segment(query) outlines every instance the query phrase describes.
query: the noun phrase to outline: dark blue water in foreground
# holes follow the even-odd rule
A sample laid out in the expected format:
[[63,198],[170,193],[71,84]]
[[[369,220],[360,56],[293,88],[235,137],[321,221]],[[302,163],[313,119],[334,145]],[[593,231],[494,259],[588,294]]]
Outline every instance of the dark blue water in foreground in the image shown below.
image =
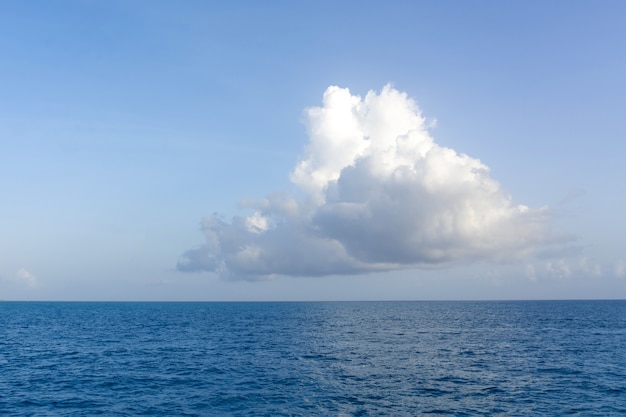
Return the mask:
[[77,416],[106,415],[247,415],[254,416],[303,415],[373,415],[406,416],[430,413],[444,415],[626,415],[626,301],[547,301],[539,302],[374,302],[318,303],[0,303],[0,415],[22,416],[65,415]]

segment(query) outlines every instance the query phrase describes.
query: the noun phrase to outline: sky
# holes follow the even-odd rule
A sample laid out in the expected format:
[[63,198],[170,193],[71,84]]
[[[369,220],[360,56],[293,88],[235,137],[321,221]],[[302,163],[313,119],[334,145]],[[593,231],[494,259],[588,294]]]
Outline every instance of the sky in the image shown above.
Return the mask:
[[0,300],[182,301],[549,299],[626,298],[626,195],[623,184],[626,177],[626,47],[626,3],[619,1],[288,1],[254,2],[84,0],[38,1],[7,0],[0,7]]

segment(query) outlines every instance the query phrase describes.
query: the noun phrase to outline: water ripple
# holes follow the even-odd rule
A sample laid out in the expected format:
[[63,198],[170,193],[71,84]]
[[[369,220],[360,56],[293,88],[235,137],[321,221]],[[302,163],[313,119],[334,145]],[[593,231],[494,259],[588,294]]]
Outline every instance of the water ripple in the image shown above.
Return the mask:
[[423,414],[454,415],[626,415],[626,302],[608,302],[352,303],[0,303],[0,415],[31,416],[152,415],[159,416],[182,415],[288,416],[311,415],[366,415],[409,416]]

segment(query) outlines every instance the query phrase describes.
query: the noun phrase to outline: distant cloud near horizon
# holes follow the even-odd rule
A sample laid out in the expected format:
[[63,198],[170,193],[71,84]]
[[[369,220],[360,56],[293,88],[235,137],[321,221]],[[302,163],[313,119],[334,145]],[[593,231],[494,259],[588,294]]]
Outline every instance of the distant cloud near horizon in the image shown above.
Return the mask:
[[24,268],[20,268],[16,273],[13,281],[19,284],[24,285],[32,289],[39,287],[39,282],[38,278],[29,271]]
[[202,222],[205,244],[184,253],[177,266],[180,271],[213,271],[225,278],[255,280],[281,275],[300,276],[317,276],[365,273],[413,268],[430,268],[477,261],[502,261],[520,259],[556,241],[550,234],[551,214],[547,207],[533,208],[513,204],[511,198],[489,174],[489,168],[479,160],[435,143],[416,103],[405,94],[387,85],[378,93],[370,90],[364,98],[351,94],[348,89],[331,86],[325,91],[322,107],[308,108],[305,113],[309,139],[303,157],[291,173],[290,179],[303,192],[300,197],[271,193],[265,199],[248,205],[253,211],[249,216],[236,216],[229,222],[214,214]]

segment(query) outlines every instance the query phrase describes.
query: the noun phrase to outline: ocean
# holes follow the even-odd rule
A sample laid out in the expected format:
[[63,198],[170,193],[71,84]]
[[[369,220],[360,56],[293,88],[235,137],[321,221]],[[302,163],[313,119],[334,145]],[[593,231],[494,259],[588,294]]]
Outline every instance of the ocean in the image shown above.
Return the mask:
[[492,415],[536,416],[626,416],[626,301],[488,301],[482,302],[302,302],[210,303],[0,302],[0,416],[136,416],[414,416],[428,414],[459,416]]

